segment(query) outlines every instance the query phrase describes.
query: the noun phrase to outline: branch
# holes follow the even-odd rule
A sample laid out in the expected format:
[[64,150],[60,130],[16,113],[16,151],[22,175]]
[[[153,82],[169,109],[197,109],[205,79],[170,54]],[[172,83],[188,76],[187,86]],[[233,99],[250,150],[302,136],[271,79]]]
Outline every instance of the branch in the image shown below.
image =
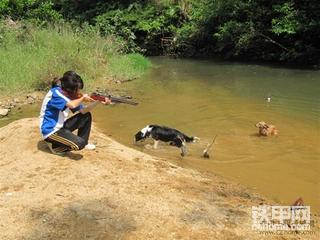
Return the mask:
[[272,39],[268,36],[264,34],[260,33],[257,34],[265,38],[270,42],[276,45],[284,50],[288,52],[293,51],[291,50],[279,43]]

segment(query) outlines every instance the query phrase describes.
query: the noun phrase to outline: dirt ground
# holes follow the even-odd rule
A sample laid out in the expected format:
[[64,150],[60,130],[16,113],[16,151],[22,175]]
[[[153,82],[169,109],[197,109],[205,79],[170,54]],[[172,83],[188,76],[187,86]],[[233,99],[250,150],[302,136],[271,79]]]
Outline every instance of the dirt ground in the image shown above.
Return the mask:
[[97,143],[97,149],[93,151],[84,150],[79,152],[71,153],[64,157],[56,156],[49,153],[45,143],[40,138],[37,118],[19,120],[0,129],[0,239],[10,240],[75,239],[95,239],[99,240],[114,239],[319,239],[319,227],[317,222],[313,228],[314,234],[302,235],[263,235],[251,230],[251,207],[270,202],[238,185],[227,181],[219,176],[178,167],[163,159],[158,159],[122,145],[103,135],[94,127],[91,139]]

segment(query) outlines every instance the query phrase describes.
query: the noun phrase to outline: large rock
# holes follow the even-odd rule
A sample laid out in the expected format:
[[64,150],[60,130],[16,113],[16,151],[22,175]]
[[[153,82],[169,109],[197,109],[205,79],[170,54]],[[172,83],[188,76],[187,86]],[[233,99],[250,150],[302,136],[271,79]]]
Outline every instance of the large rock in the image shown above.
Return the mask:
[[8,115],[9,111],[9,109],[4,108],[0,108],[0,118]]

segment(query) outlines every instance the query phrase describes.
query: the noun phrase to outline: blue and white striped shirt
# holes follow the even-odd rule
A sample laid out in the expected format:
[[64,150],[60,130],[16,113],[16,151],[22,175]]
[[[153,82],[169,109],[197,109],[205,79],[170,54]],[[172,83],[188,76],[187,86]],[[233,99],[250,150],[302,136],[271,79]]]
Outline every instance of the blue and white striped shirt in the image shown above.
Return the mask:
[[[56,132],[63,127],[64,123],[68,116],[71,110],[65,105],[71,100],[63,94],[61,88],[57,86],[50,89],[50,90],[46,95],[43,101],[40,113],[40,129],[42,136],[44,139],[48,137],[52,134]],[[71,109],[72,112],[75,112],[83,108],[82,104],[77,107],[78,108]]]

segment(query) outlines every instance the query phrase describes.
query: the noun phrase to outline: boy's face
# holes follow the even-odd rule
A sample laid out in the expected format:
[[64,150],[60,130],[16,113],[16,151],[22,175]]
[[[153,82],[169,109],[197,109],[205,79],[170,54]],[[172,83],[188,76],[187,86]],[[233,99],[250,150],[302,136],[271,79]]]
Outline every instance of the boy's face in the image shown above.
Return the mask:
[[70,98],[71,99],[75,99],[79,98],[79,97],[81,94],[79,89],[71,91],[67,91],[67,93]]

